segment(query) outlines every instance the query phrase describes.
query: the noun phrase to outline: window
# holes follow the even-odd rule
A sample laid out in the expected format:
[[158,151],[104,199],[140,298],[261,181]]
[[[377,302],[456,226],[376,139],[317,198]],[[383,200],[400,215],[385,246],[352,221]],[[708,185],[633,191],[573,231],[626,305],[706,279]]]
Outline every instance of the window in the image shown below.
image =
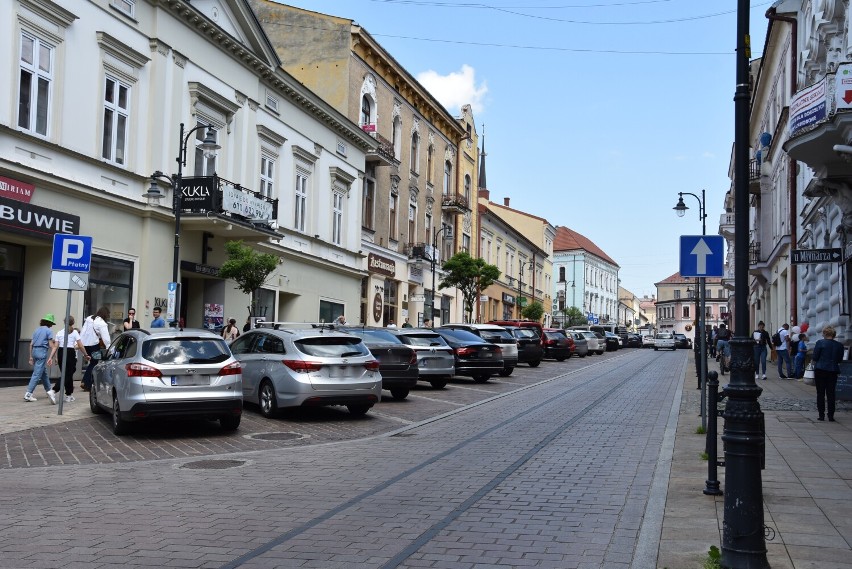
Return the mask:
[[425,225],[424,230],[425,228],[426,241],[432,240],[432,218],[431,214],[426,214],[425,219]]
[[364,181],[364,193],[362,219],[364,228],[374,229],[374,215],[375,193],[376,184],[375,181],[375,165],[371,163],[367,166]]
[[342,241],[343,208],[343,194],[337,192],[333,192],[332,224],[332,242],[337,245],[341,245]]
[[688,306],[683,306],[683,318],[690,318],[690,307]]
[[319,313],[319,322],[332,322],[339,316],[344,314],[344,305],[341,303],[323,300],[320,300]]
[[48,123],[53,75],[53,64],[54,48],[34,36],[24,33],[21,37],[18,127],[42,136],[48,136]]
[[674,298],[676,299],[680,299],[681,297],[681,292],[679,289],[675,289],[677,290],[674,290]]
[[408,241],[412,243],[416,242],[416,222],[417,210],[416,206],[410,204],[408,214]]
[[273,198],[274,178],[274,166],[275,162],[273,158],[264,154],[261,158],[260,185],[260,194],[264,196],[264,197]]
[[130,87],[111,76],[106,76],[104,90],[103,140],[102,144],[102,158],[120,165],[125,164],[129,107]]
[[371,105],[370,100],[368,96],[364,95],[362,98],[361,111],[361,125],[363,126],[372,124],[371,115]]
[[565,282],[565,275],[566,277],[565,267],[560,267],[559,270],[559,282]]
[[398,162],[401,158],[401,139],[402,129],[401,120],[398,116],[393,119],[392,142],[393,149],[394,157]]
[[295,189],[294,225],[294,227],[297,231],[306,232],[307,197],[307,185],[308,179],[306,173],[298,172],[296,176]]
[[[196,131],[195,144],[196,144],[195,153],[195,176],[211,176],[215,174],[216,170],[216,156],[205,156],[200,147],[207,135],[208,128],[201,128]],[[211,122],[199,117],[199,124],[212,124]],[[218,143],[219,130],[214,130],[214,140]]]
[[397,239],[397,206],[398,196],[391,194],[390,198],[389,207],[389,238],[395,240]]
[[434,148],[433,144],[428,146],[427,153],[427,183],[432,183],[433,179],[433,170]]
[[132,17],[134,16],[135,0],[111,0],[111,5],[122,12]]
[[450,195],[452,186],[452,165],[450,161],[445,161],[444,168],[443,193],[445,195]]
[[410,169],[411,173],[415,174],[419,174],[419,136],[416,132],[412,134],[411,144]]
[[467,203],[470,208],[471,205],[471,178],[469,174],[466,174],[464,180],[464,196]]

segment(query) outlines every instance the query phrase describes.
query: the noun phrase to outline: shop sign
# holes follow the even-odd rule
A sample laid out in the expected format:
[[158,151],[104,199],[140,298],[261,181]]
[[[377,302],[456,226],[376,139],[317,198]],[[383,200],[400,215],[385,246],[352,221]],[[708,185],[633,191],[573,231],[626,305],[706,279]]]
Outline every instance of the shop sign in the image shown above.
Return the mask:
[[381,293],[377,292],[374,297],[373,306],[373,318],[375,322],[380,322],[382,318],[383,299]]
[[181,211],[190,211],[196,213],[203,213],[217,210],[216,204],[217,178],[216,176],[183,178],[181,182],[181,192],[182,196]]
[[510,304],[513,305],[515,304],[515,300],[514,296],[506,293],[502,293],[502,302],[506,304]]
[[80,217],[18,201],[0,197],[0,227],[8,231],[45,239],[53,239],[53,235],[60,233],[78,235],[80,226]]
[[29,203],[35,190],[35,186],[24,182],[0,176],[0,197],[8,198],[16,201],[20,201],[25,203]]
[[181,261],[181,270],[194,273],[216,277],[219,275],[219,267],[212,266],[186,261]]
[[258,198],[252,194],[230,185],[223,185],[222,193],[223,201],[222,207],[225,211],[251,219],[256,220],[271,220],[273,216],[273,204],[264,200]]
[[820,81],[798,92],[794,95],[789,107],[789,135],[793,136],[805,128],[813,125],[825,119],[827,107],[826,88],[826,80],[824,76]]
[[378,273],[386,276],[393,277],[395,276],[395,261],[373,253],[368,254],[368,271],[372,273]]

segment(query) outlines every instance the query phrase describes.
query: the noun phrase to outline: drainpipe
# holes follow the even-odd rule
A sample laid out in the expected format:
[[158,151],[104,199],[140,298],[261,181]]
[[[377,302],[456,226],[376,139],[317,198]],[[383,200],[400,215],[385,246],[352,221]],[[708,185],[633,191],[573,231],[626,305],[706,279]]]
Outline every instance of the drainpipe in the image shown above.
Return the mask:
[[[791,41],[790,60],[791,70],[790,77],[791,95],[796,92],[798,71],[797,66],[797,19],[790,17],[777,15],[775,7],[766,11],[766,17],[770,22],[770,27],[772,21],[781,21],[791,24]],[[789,216],[791,243],[790,248],[794,248],[797,241],[797,196],[796,173],[796,160],[788,156],[788,187],[790,192],[789,203]],[[790,263],[790,317],[791,325],[798,324],[798,297],[797,286],[798,266]]]

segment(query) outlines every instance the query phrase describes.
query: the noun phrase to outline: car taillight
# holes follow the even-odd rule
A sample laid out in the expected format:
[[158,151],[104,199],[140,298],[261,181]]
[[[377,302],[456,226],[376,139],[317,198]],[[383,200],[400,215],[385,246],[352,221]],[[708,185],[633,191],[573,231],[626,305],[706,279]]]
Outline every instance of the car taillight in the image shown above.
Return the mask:
[[369,371],[379,371],[380,365],[378,361],[376,360],[372,360],[364,363],[364,367]]
[[282,363],[293,371],[305,373],[310,372],[319,371],[322,366],[321,364],[314,362],[299,360],[282,360]]
[[454,348],[455,353],[459,356],[467,356],[471,355],[477,351],[473,348],[469,347],[460,347],[458,348]]
[[138,363],[130,363],[125,366],[128,377],[154,377],[158,378],[162,375],[160,371],[154,367]]
[[499,346],[495,348],[494,352],[498,355],[502,355],[502,348],[500,348]]
[[416,352],[412,351],[409,361],[409,365],[413,365],[417,364],[417,357]]
[[552,346],[556,345],[556,341],[557,340],[549,339],[544,342],[546,344],[544,345]]
[[241,366],[240,362],[234,362],[220,369],[218,373],[219,376],[237,375],[241,374]]

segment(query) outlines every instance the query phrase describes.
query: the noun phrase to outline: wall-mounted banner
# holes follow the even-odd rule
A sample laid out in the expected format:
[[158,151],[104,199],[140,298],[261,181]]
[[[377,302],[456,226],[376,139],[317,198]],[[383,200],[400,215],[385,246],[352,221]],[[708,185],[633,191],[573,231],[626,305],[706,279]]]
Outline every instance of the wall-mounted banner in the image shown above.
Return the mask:
[[801,130],[825,119],[827,110],[826,89],[826,79],[824,76],[820,81],[795,93],[789,107],[789,135],[793,136]]
[[231,213],[255,220],[271,220],[273,217],[273,204],[257,197],[253,193],[230,185],[222,184],[222,209],[226,212]]

